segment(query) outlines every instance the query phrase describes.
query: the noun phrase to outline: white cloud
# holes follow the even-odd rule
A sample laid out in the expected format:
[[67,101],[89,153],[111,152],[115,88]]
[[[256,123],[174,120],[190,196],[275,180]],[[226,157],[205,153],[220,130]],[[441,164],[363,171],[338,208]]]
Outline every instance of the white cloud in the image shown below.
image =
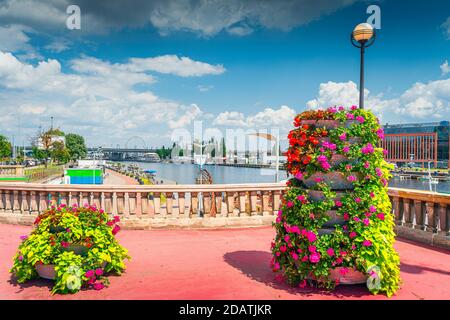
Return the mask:
[[444,60],[446,61],[442,64],[440,66],[441,71],[443,76],[444,76],[450,72],[450,68],[447,60]]
[[130,70],[139,71],[154,71],[166,74],[172,74],[184,77],[209,75],[218,75],[225,72],[225,68],[221,65],[215,65],[193,60],[188,57],[179,57],[175,55],[165,55],[152,58],[131,58],[128,67]]
[[[161,34],[166,34],[176,31],[186,31],[193,32],[206,36],[212,36],[224,30],[231,34],[241,36],[249,34],[256,28],[261,27],[286,31],[320,18],[352,4],[358,0],[282,0],[272,1],[250,0],[215,0],[211,1],[199,0],[185,1],[149,0],[119,1],[104,1],[78,0],[77,5],[81,7],[82,17],[81,33],[102,33],[127,27],[140,27],[150,24],[157,28]],[[0,8],[0,24],[22,24],[40,30],[64,30],[67,16],[65,10],[72,2],[68,0],[4,0]]]
[[[198,106],[194,104],[188,106],[156,96],[146,87],[155,81],[151,74],[131,69],[132,63],[117,64],[91,57],[84,57],[71,61],[67,70],[63,70],[58,60],[50,59],[33,64],[22,62],[10,52],[0,52],[0,101],[1,119],[7,121],[6,117],[22,117],[26,123],[24,135],[35,135],[38,125],[48,122],[49,116],[54,116],[64,131],[83,134],[90,145],[109,143],[122,143],[125,138],[135,135],[154,139],[155,134],[165,136],[168,129],[178,128],[189,125],[196,117],[202,117],[202,112]],[[0,132],[12,134],[17,128],[17,118],[13,121],[2,122]],[[136,84],[141,84],[138,91]]]
[[52,52],[59,53],[69,49],[70,45],[70,44],[67,40],[61,39],[56,39],[44,47],[46,49]]
[[32,48],[29,43],[30,37],[24,32],[29,31],[29,28],[23,26],[17,25],[4,26],[4,27],[0,26],[0,50],[5,51],[22,51],[31,50]]
[[192,121],[196,119],[197,117],[201,116],[202,113],[200,109],[197,105],[193,104],[192,105],[188,107],[184,107],[184,106],[180,108],[180,111],[184,111],[184,114],[183,114],[179,116],[175,119],[169,120],[168,124],[171,129],[173,129],[185,127],[192,123]]
[[250,128],[263,128],[274,127],[287,128],[291,127],[294,118],[296,114],[295,110],[292,109],[287,106],[282,106],[278,109],[266,108],[264,110],[252,115],[245,117],[243,113],[234,111],[227,111],[220,113],[214,120],[212,124],[222,126],[230,126]]
[[[390,99],[384,99],[383,94],[374,95],[370,95],[369,90],[365,89],[365,107],[372,110],[381,118],[383,122],[399,122],[399,123],[446,119],[450,119],[450,79],[443,80],[431,81],[425,84],[420,82],[416,83],[398,97]],[[345,106],[358,105],[359,99],[359,92],[356,84],[351,81],[343,83],[330,82],[320,84],[318,97],[307,102],[307,107],[315,109],[320,108],[326,108],[333,105],[343,105]]]

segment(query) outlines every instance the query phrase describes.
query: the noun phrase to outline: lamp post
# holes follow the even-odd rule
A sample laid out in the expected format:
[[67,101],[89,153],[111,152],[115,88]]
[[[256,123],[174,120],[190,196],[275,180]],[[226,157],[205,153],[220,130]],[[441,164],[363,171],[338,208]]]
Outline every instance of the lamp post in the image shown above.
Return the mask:
[[356,47],[360,49],[360,68],[359,101],[359,107],[364,110],[364,53],[365,49],[373,44],[375,40],[375,31],[372,26],[368,23],[361,23],[356,26],[350,36],[351,43]]

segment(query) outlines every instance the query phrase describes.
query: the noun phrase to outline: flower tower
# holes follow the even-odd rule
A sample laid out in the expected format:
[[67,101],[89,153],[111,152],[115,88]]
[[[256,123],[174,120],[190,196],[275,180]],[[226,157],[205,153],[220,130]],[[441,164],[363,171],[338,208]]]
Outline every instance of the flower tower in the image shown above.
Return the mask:
[[368,289],[373,293],[383,293],[390,297],[399,288],[399,257],[393,247],[395,238],[394,229],[394,219],[391,213],[391,205],[387,192],[387,183],[390,176],[390,166],[384,159],[384,150],[377,147],[384,134],[377,118],[369,111],[352,106],[349,110],[342,107],[331,107],[326,110],[306,111],[296,116],[294,123],[295,127],[288,135],[290,145],[286,155],[288,160],[287,170],[293,176],[287,183],[288,187],[284,195],[282,208],[279,212],[275,223],[276,235],[272,247],[273,257],[271,263],[273,271],[277,273],[277,278],[295,286],[315,285],[329,289],[339,284],[367,283]]

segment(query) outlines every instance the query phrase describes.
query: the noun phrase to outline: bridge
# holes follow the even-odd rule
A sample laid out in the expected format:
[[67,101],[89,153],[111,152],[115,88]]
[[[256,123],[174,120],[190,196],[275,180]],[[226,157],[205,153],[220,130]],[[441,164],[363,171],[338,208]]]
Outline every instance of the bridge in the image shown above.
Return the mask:
[[103,154],[103,158],[109,160],[113,160],[117,161],[131,159],[131,160],[143,155],[146,153],[155,153],[157,149],[139,148],[126,148],[128,147],[123,148],[101,147],[95,148],[91,147],[86,149],[89,152],[100,152]]

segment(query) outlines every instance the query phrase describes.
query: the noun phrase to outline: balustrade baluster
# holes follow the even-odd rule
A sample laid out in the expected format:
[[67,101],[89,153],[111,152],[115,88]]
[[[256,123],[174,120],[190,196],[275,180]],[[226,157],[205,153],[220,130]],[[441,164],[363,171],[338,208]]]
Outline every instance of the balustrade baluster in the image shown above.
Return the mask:
[[407,227],[411,228],[413,224],[412,223],[411,204],[411,200],[407,198],[403,198],[403,213],[404,221],[403,225],[406,227]]
[[449,235],[449,228],[450,220],[449,222],[450,215],[447,209],[447,204],[440,203],[439,206],[439,233],[443,235]]
[[211,209],[211,197],[209,192],[204,192],[202,193],[203,197],[202,196],[203,203],[204,217],[210,217]]
[[393,196],[391,200],[392,202],[392,208],[394,215],[395,218],[395,222],[397,225],[401,225],[402,223],[403,218],[400,209],[400,198],[397,196]]
[[198,193],[196,192],[191,192],[191,211],[192,215],[198,216]]
[[216,215],[222,215],[222,204],[223,198],[222,200],[223,194],[222,192],[215,192],[215,201],[216,211]]
[[421,200],[414,200],[414,209],[415,223],[414,228],[416,229],[423,230],[424,228],[424,219],[423,210],[422,208],[423,204]]
[[279,210],[280,210],[281,206],[280,207],[281,197],[281,190],[276,190],[274,191],[273,192],[273,211],[276,215]]
[[[184,192],[180,192],[179,194],[178,192],[178,204],[179,208],[178,210],[180,215],[185,215],[185,194]],[[186,214],[189,215],[189,212]]]
[[5,212],[5,191],[4,189],[0,189],[0,212]]
[[173,211],[173,193],[168,192],[167,194],[166,192],[166,214],[168,215],[172,215]]
[[229,216],[234,216],[235,200],[235,193],[233,192],[226,192],[227,202],[228,217]]
[[161,193],[157,192],[155,192],[153,196],[154,209],[155,215],[160,215],[161,213],[161,197],[160,199]]
[[142,212],[142,196],[141,192],[137,192],[135,195],[135,209],[134,211],[137,216],[141,216]]
[[268,215],[270,214],[269,209],[269,204],[270,196],[271,192],[267,191],[263,191],[262,194],[262,211],[263,215]]
[[434,207],[434,202],[426,202],[425,206],[426,208],[427,219],[427,223],[425,229],[426,231],[431,232],[433,233],[437,231],[436,224],[436,217]]
[[241,192],[243,191],[239,192],[239,215],[241,216],[245,216],[247,215],[246,200],[246,192]]

